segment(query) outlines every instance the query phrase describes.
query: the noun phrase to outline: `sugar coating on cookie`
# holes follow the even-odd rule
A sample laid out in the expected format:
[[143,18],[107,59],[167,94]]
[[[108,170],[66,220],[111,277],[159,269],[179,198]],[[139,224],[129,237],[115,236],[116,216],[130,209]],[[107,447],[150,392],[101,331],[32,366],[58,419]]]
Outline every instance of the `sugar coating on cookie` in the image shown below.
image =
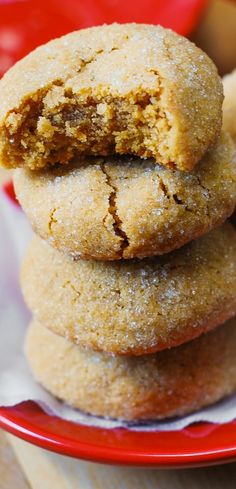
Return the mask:
[[54,395],[65,402],[90,414],[133,421],[140,420],[159,419],[183,415],[209,405],[234,392],[236,388],[236,321],[233,319],[215,330],[184,345],[152,355],[141,357],[120,357],[84,350],[62,338],[54,334],[36,321],[32,323],[27,334],[25,349],[29,364],[35,378],[49,391]]
[[230,224],[226,224],[178,250],[161,257],[139,260],[134,260],[106,262],[87,260],[74,261],[55,250],[36,236],[30,246],[23,262],[21,277],[22,290],[27,304],[37,319],[47,327],[78,344],[97,350],[106,351],[118,354],[129,354],[140,355],[175,346],[194,338],[227,320],[236,313],[236,232]]
[[161,26],[138,24],[112,24],[77,31],[50,42],[38,48],[10,69],[0,82],[0,164],[6,167],[22,166],[34,169],[59,162],[65,163],[74,156],[80,154],[108,155],[113,153],[138,155],[143,158],[152,157],[159,163],[183,170],[191,170],[209,147],[213,145],[220,130],[222,117],[222,85],[215,66],[208,56],[188,40]]
[[14,179],[16,194],[35,231],[53,246],[66,254],[87,259],[110,260],[158,255],[169,252],[200,236],[226,220],[232,213],[236,204],[236,150],[232,140],[223,133],[215,148],[209,152],[191,173],[175,171],[153,163],[153,160],[142,161],[138,158],[127,157],[85,158],[84,163],[76,161],[64,167],[60,165],[47,171],[32,171],[21,169],[15,170]]

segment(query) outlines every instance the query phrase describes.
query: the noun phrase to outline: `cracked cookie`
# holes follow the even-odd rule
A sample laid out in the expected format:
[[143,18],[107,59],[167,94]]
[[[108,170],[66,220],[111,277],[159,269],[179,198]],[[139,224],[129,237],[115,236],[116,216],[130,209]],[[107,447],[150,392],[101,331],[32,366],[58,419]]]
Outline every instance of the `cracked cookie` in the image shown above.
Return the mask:
[[38,48],[10,69],[0,82],[0,163],[6,167],[24,166],[33,170],[57,163],[66,163],[76,155],[109,155],[114,153],[138,155],[142,158],[153,157],[158,163],[183,170],[191,170],[209,147],[213,145],[220,130],[222,115],[222,85],[215,66],[208,56],[188,40],[161,26],[138,24],[113,24],[81,30],[52,41]]
[[117,156],[104,158],[88,157],[82,162],[75,161],[65,167],[59,165],[47,171],[43,170],[35,172],[18,168],[14,175],[15,188],[18,198],[34,229],[42,238],[47,239],[52,246],[76,258],[110,260],[158,255],[172,251],[220,224],[233,212],[236,202],[236,168],[235,147],[227,134],[222,134],[215,147],[209,152],[191,173],[187,173],[171,170],[163,166],[157,165],[151,160],[142,161],[136,157],[121,157]]
[[87,260],[74,260],[61,254],[39,238],[35,237],[23,262],[21,277],[22,290],[27,303],[37,320],[58,334],[88,348],[120,354],[142,355],[178,345],[196,337],[222,323],[236,313],[236,230],[227,223],[176,251],[161,257],[147,259],[106,262]]
[[119,357],[85,350],[54,334],[42,325],[36,321],[32,323],[27,333],[25,349],[28,361],[36,380],[55,396],[73,406],[91,414],[113,418],[121,418],[129,421],[155,419],[178,416],[192,412],[211,404],[232,393],[236,390],[236,320],[233,319],[217,329],[186,344],[151,355],[140,357]]

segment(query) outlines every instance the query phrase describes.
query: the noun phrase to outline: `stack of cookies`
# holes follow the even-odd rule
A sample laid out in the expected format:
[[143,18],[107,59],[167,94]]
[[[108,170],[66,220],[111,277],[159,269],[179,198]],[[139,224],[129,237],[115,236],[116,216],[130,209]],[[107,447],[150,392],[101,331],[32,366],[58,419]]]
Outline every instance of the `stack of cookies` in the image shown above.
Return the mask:
[[212,60],[188,40],[159,26],[130,24],[124,25],[114,24],[75,32],[40,47],[14,66],[0,82],[0,158],[3,166],[15,169],[14,180],[17,196],[36,233],[26,255],[22,270],[22,290],[34,318],[27,334],[26,354],[34,376],[46,389],[65,402],[88,413],[128,420],[158,419],[187,413],[214,402],[236,390],[236,322],[232,319],[236,312],[236,231],[226,220],[233,212],[236,202],[236,159],[234,145],[228,134],[222,131],[222,85]]

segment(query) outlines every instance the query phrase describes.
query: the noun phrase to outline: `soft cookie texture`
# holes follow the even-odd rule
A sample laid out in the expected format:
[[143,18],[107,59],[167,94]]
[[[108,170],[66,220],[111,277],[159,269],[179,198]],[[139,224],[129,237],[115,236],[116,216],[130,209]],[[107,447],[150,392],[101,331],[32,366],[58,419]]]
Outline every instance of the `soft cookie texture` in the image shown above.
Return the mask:
[[113,153],[138,155],[143,158],[152,157],[159,163],[184,170],[191,170],[209,147],[213,145],[221,127],[222,111],[222,85],[215,66],[208,56],[188,40],[160,26],[137,24],[112,24],[77,31],[38,48],[10,69],[0,82],[0,163],[6,167],[22,166],[34,169],[59,162],[65,163],[75,155],[84,154],[108,155]]
[[194,338],[222,323],[236,313],[236,230],[227,223],[197,240],[176,251],[158,258],[109,262],[79,260],[75,261],[63,255],[38,238],[34,239],[24,260],[21,274],[22,290],[27,303],[37,320],[58,334],[88,348],[120,354],[140,355],[175,346]]
[[64,167],[60,165],[47,171],[34,172],[22,169],[16,169],[14,177],[15,189],[19,200],[37,234],[48,240],[50,244],[66,254],[87,259],[110,260],[158,255],[169,252],[200,236],[224,221],[231,215],[236,204],[236,162],[235,147],[228,134],[222,134],[215,148],[209,152],[191,173],[185,173],[154,164],[152,160],[142,161],[136,157],[126,157],[88,158],[81,164],[76,161]]
[[73,406],[91,414],[113,418],[119,418],[131,421],[158,419],[186,414],[211,404],[232,393],[236,390],[236,320],[234,319],[224,325],[209,333],[184,345],[152,355],[140,357],[120,357],[84,350],[53,333],[37,322],[33,322],[28,331],[25,348],[27,357],[34,376],[47,390],[60,399]]

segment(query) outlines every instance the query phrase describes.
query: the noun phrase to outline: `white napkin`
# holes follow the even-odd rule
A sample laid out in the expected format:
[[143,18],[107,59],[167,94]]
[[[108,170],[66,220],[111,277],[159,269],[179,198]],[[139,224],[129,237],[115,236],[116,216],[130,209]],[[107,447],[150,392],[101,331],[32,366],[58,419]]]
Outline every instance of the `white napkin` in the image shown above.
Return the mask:
[[123,427],[136,430],[179,430],[195,422],[204,421],[219,423],[228,422],[236,418],[236,395],[210,407],[191,415],[169,421],[131,425],[123,422],[106,419],[88,415],[65,405],[52,396],[34,381],[23,354],[23,344],[25,331],[30,319],[30,314],[23,302],[18,279],[20,261],[31,235],[30,227],[22,211],[13,204],[4,193],[0,191],[0,339],[0,406],[12,406],[27,400],[35,400],[49,415],[53,414],[64,419],[83,424],[111,428]]

